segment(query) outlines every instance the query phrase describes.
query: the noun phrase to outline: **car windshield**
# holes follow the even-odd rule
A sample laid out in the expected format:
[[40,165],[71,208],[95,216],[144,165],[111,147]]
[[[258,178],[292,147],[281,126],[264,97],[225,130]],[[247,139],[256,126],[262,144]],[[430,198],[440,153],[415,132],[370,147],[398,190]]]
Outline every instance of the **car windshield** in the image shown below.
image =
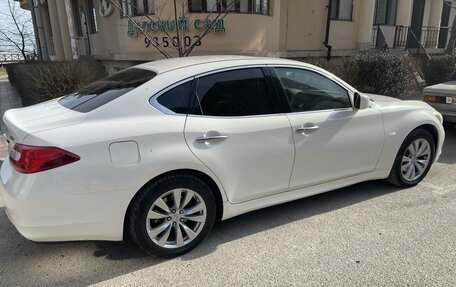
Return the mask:
[[123,95],[138,87],[152,79],[156,76],[156,73],[152,71],[134,68],[130,68],[92,83],[85,87],[60,99],[58,102],[65,107],[80,112],[89,112]]

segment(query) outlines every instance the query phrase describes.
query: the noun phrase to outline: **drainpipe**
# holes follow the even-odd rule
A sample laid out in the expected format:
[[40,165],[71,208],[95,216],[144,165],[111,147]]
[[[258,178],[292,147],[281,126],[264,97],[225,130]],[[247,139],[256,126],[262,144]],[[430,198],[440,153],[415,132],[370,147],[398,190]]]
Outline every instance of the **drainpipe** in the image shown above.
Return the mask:
[[36,17],[35,10],[34,0],[29,0],[30,10],[31,10],[33,29],[34,27],[35,42],[37,50],[37,54],[40,61],[43,61],[43,55],[41,47],[40,39],[38,30]]
[[329,0],[328,6],[327,7],[328,9],[326,27],[325,40],[324,45],[327,49],[328,50],[327,54],[327,58],[328,62],[331,58],[331,55],[332,47],[329,43],[330,30],[331,22],[331,17],[332,1],[334,0]]

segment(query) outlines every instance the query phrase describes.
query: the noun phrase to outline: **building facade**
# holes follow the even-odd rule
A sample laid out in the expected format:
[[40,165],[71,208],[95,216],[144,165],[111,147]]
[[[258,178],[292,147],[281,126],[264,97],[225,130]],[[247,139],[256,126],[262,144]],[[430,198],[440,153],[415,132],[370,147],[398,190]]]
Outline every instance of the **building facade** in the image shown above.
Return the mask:
[[[432,53],[441,52],[447,44],[451,25],[456,13],[450,6],[452,1],[434,0],[177,0],[177,10],[172,0],[120,0],[112,4],[109,0],[20,0],[21,7],[32,10],[41,53],[44,60],[70,60],[89,56],[101,61],[109,68],[124,67],[145,61],[165,58],[151,43],[151,39],[171,55],[176,55],[177,51],[173,47],[173,38],[178,30],[186,35],[182,38],[188,46],[197,41],[197,45],[191,55],[208,54],[237,54],[295,58],[315,56],[342,56],[354,50],[365,50],[374,48],[403,49],[415,49],[421,46]],[[198,36],[203,34],[207,28],[211,28],[209,33],[198,42]],[[213,27],[208,24],[208,20],[217,20],[217,25]],[[146,31],[151,37],[148,41],[140,30]],[[226,11],[226,18],[219,17]],[[180,20],[176,23],[175,12]],[[179,7],[183,2],[185,9]]]

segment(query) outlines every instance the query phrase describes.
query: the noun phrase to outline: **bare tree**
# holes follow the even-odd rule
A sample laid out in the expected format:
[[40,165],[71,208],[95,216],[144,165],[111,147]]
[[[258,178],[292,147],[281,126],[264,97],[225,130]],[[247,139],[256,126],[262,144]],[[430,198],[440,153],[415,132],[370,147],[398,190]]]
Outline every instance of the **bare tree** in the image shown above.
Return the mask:
[[19,2],[12,0],[6,0],[6,10],[0,9],[0,17],[2,24],[0,27],[0,52],[5,53],[16,53],[21,54],[25,61],[35,57],[35,46],[33,28],[30,13],[19,7]]
[[[201,45],[203,39],[212,32],[224,29],[224,19],[229,13],[237,8],[240,0],[215,0],[213,6],[203,10],[202,8],[198,11],[192,11],[204,13],[204,19],[200,20],[202,28],[198,29],[189,42],[188,24],[198,19],[192,16],[190,7],[192,0],[179,0],[163,1],[163,5],[154,7],[155,13],[148,15],[148,13],[138,16],[133,16],[127,12],[139,8],[130,0],[114,0],[109,0],[113,6],[121,12],[123,16],[127,17],[130,23],[139,33],[145,37],[145,41],[147,46],[151,45],[164,56],[171,59],[172,55],[168,49],[161,44],[154,35],[153,35],[141,25],[141,19],[149,21],[149,23],[168,23],[171,21],[175,27],[174,31],[169,31],[165,29],[161,30],[172,42],[171,49],[174,49],[179,57],[187,57],[197,47]],[[173,7],[171,15],[165,15],[164,11],[165,5],[172,1]]]
[[[456,16],[453,21],[453,22],[450,33],[450,38],[447,45],[445,53],[450,55],[454,54],[455,47],[456,43]],[[444,1],[444,5],[449,5],[451,8],[456,9],[456,6],[451,3],[453,2]]]

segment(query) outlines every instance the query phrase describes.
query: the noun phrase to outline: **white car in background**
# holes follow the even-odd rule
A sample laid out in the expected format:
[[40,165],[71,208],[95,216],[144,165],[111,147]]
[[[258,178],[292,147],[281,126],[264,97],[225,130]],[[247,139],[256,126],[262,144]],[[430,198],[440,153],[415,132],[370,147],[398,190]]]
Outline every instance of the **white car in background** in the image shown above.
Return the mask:
[[423,101],[429,104],[442,114],[445,122],[456,123],[456,81],[451,81],[426,87],[423,91]]
[[403,101],[382,96],[363,94],[332,74],[314,66],[292,60],[233,56],[211,56],[157,61],[132,67],[94,83],[68,96],[29,107],[6,111],[4,118],[7,128],[6,137],[9,143],[10,157],[1,167],[2,194],[10,220],[24,237],[34,241],[100,240],[122,240],[125,233],[146,252],[166,256],[175,256],[191,250],[205,238],[217,220],[224,220],[247,212],[328,191],[368,180],[387,179],[393,184],[402,187],[414,186],[424,178],[432,165],[439,157],[444,139],[441,114],[425,103],[418,101]]

